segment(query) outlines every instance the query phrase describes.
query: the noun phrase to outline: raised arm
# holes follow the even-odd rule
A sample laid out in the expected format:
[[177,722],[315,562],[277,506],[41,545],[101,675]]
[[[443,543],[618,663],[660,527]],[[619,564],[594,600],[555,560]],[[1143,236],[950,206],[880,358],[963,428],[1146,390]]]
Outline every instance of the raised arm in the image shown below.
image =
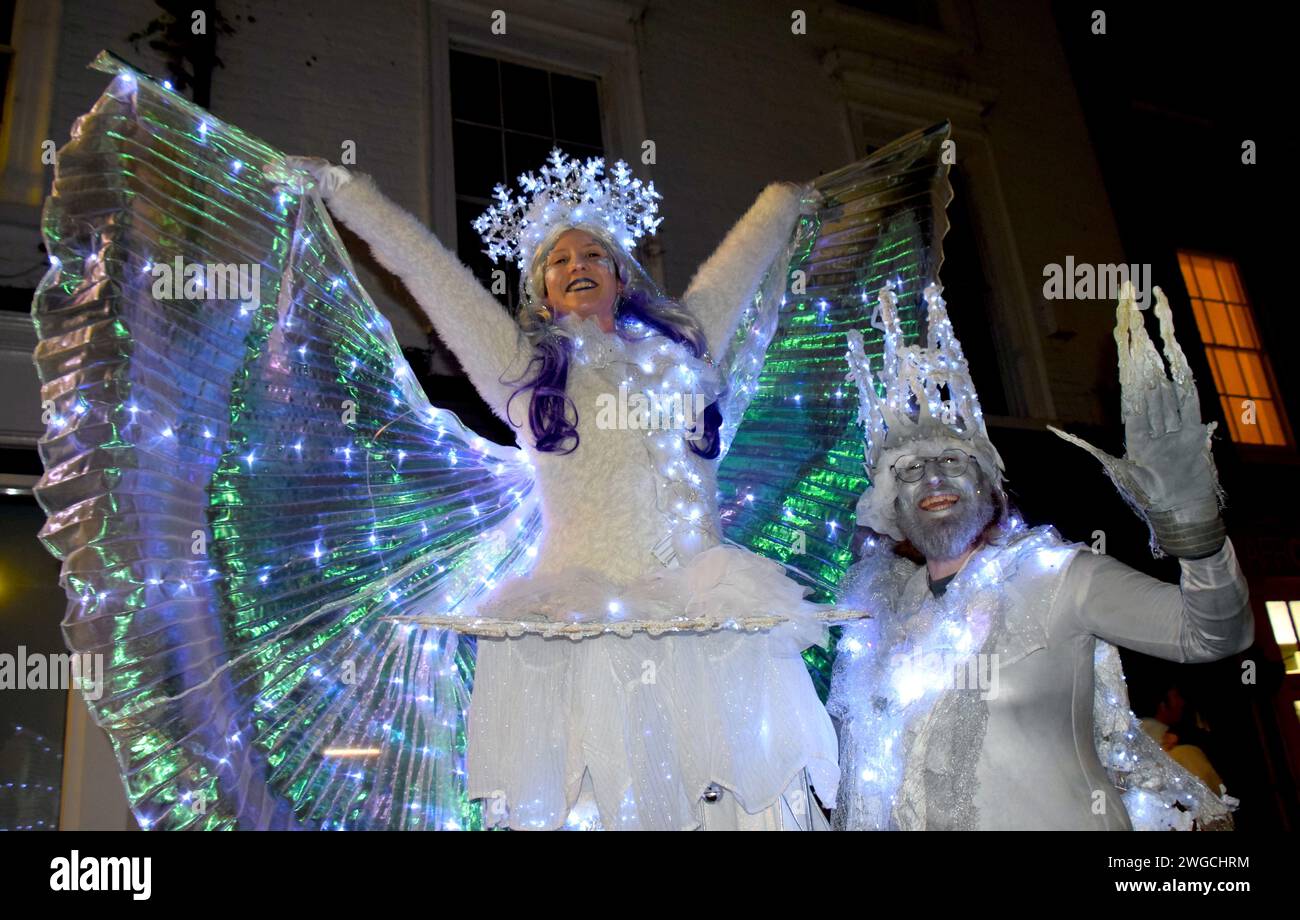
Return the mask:
[[1051,429],[1096,456],[1115,485],[1149,526],[1153,551],[1178,557],[1183,571],[1179,588],[1150,578],[1106,557],[1078,554],[1066,576],[1078,608],[1074,612],[1080,626],[1117,645],[1179,661],[1209,661],[1239,652],[1253,642],[1253,621],[1247,598],[1247,589],[1218,511],[1220,496],[1210,445],[1215,425],[1201,422],[1198,393],[1189,366],[1174,334],[1172,313],[1161,289],[1155,286],[1155,310],[1164,346],[1164,362],[1149,335],[1131,283],[1124,282],[1119,300],[1115,336],[1118,348],[1126,455],[1121,460],[1074,436]]
[[517,325],[471,273],[420,221],[385,197],[369,176],[353,173],[342,183],[321,182],[321,192],[331,212],[369,244],[377,260],[400,278],[463,367],[475,388],[498,416],[508,422],[505,405],[514,388],[500,381],[516,376],[526,367],[528,358],[525,341]]
[[1119,646],[1164,659],[1182,662],[1207,662],[1224,658],[1249,648],[1255,636],[1246,582],[1238,565],[1231,542],[1227,540],[1217,553],[1202,559],[1181,559],[1180,585],[1170,584],[1143,574],[1108,556],[1079,551],[1071,562],[1056,603],[1053,630],[1089,633]]
[[713,358],[720,361],[744,308],[754,296],[770,263],[790,238],[800,212],[802,191],[799,186],[789,183],[773,183],[764,190],[746,213],[732,228],[717,249],[697,271],[682,299],[702,327]]

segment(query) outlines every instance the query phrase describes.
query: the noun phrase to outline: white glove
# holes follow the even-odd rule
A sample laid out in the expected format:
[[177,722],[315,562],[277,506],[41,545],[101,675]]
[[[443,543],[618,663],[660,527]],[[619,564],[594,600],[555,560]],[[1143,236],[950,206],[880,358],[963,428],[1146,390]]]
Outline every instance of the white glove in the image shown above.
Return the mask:
[[284,159],[291,168],[303,171],[311,175],[321,196],[327,200],[340,188],[352,180],[352,175],[345,167],[333,165],[325,158],[290,156]]
[[1157,315],[1169,376],[1144,325],[1144,315],[1136,305],[1132,283],[1126,282],[1121,290],[1115,335],[1118,347],[1126,457],[1121,460],[1072,435],[1048,426],[1054,433],[1088,451],[1099,460],[1117,488],[1144,519],[1152,530],[1152,547],[1176,556],[1193,558],[1211,554],[1221,546],[1226,535],[1219,513],[1221,495],[1209,443],[1217,423],[1202,424],[1197,390],[1184,354],[1174,336],[1171,311],[1160,287],[1154,288]]
[[799,213],[806,215],[813,214],[824,205],[824,199],[821,192],[815,186],[813,182],[798,183],[790,181],[783,181],[774,184],[788,188],[797,196],[800,202],[800,208]]

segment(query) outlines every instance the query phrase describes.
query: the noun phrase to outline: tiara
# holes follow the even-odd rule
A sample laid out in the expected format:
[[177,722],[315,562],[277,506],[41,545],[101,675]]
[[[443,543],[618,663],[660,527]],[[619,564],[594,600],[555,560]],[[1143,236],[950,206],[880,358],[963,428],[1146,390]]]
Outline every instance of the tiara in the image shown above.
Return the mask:
[[955,337],[939,284],[931,283],[922,292],[928,308],[926,345],[902,345],[894,282],[890,281],[881,288],[870,325],[883,333],[883,355],[879,379],[873,375],[860,331],[849,330],[848,376],[856,382],[859,394],[859,422],[864,425],[867,469],[874,470],[887,443],[891,446],[938,431],[966,440],[977,437],[987,441],[987,433],[979,401],[960,342]]
[[548,164],[540,167],[540,177],[528,172],[518,177],[522,195],[514,198],[502,183],[494,187],[496,203],[471,223],[487,245],[486,253],[495,264],[499,259],[515,259],[521,271],[550,229],[559,224],[588,224],[605,230],[629,251],[640,237],[654,233],[663,219],[657,216],[659,196],[652,183],[633,178],[626,162],[617,160],[606,176],[604,159],[599,157],[581,161],[567,156],[558,147],[551,150]]

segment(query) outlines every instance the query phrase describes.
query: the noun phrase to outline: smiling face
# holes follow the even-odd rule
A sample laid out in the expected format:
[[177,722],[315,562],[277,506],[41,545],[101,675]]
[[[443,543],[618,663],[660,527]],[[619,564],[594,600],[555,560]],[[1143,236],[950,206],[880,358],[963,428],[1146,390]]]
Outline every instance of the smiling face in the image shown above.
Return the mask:
[[897,481],[896,513],[903,534],[928,560],[943,561],[959,558],[971,546],[994,518],[995,508],[990,487],[977,461],[968,458],[961,473],[953,476],[943,460],[924,458],[924,471],[915,482]]
[[610,332],[613,327],[613,308],[622,286],[618,278],[614,261],[599,240],[589,232],[579,229],[570,229],[559,236],[546,257],[544,272],[545,292],[544,301],[556,314],[575,313],[581,318],[594,317]]

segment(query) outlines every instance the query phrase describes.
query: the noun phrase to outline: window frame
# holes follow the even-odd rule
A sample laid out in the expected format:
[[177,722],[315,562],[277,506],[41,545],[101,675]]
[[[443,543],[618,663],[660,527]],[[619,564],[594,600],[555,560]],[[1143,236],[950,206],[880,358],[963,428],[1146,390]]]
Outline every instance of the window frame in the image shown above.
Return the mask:
[[[1232,436],[1232,426],[1228,419],[1226,435],[1233,446],[1247,456],[1276,456],[1296,453],[1297,443],[1286,403],[1282,394],[1268,349],[1265,345],[1258,318],[1240,260],[1233,255],[1190,247],[1177,247],[1174,251],[1174,262],[1183,291],[1206,369],[1210,372],[1210,380],[1219,411],[1223,412],[1223,400],[1233,398],[1219,390],[1210,349],[1219,347],[1252,352],[1258,356],[1270,391],[1266,396],[1273,404],[1278,422],[1285,440],[1284,444],[1252,443],[1238,440]],[[1195,257],[1231,263],[1235,269],[1238,283],[1259,345],[1255,348],[1224,345],[1205,341],[1192,301],[1208,299],[1189,290],[1182,266],[1181,256]]]
[[[647,135],[640,76],[638,24],[643,7],[621,0],[566,0],[560,4],[528,0],[513,5],[507,12],[505,37],[491,34],[491,10],[467,0],[432,0],[428,8],[429,60],[425,107],[428,117],[424,170],[430,221],[436,234],[453,252],[458,248],[450,86],[450,52],[455,49],[554,72],[598,80],[601,132],[607,159],[626,159],[644,180],[653,180],[653,165],[641,164],[642,143]],[[658,283],[663,284],[662,244],[657,242],[643,248],[643,266]]]

